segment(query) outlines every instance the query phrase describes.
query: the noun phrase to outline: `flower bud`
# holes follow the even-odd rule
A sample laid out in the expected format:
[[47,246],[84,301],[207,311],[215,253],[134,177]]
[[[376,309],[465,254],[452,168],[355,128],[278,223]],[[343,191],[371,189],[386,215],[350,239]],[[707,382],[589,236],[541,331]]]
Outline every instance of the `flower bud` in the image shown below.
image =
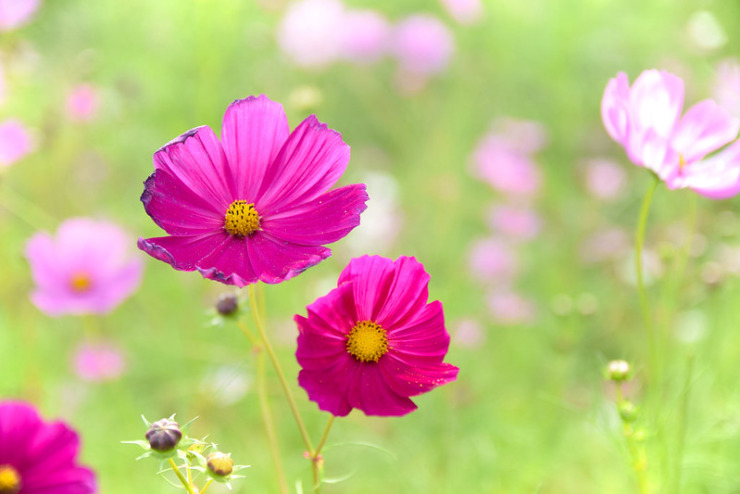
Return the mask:
[[233,470],[233,461],[229,455],[221,452],[215,452],[207,455],[207,466],[210,473],[218,477],[225,477],[231,474]]
[[608,379],[618,382],[624,381],[629,379],[631,370],[630,364],[623,360],[614,360],[608,363],[607,370],[607,375]]
[[628,401],[623,401],[619,406],[619,414],[623,421],[628,422],[632,422],[636,419],[638,414],[638,410],[636,406],[632,402]]
[[224,294],[219,297],[216,306],[218,313],[224,316],[229,316],[236,312],[238,308],[238,300],[236,294]]
[[150,428],[146,434],[146,438],[149,442],[151,449],[160,452],[166,452],[171,450],[176,447],[182,437],[182,433],[177,422],[167,419],[162,419],[151,424]]

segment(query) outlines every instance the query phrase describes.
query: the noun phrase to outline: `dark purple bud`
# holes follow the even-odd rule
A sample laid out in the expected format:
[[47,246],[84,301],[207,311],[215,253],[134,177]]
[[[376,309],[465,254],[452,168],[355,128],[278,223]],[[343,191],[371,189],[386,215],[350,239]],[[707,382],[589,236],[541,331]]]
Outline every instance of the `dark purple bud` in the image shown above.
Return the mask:
[[234,313],[238,308],[238,300],[236,295],[232,294],[224,294],[219,297],[216,306],[217,311],[222,315],[228,316]]
[[156,451],[161,452],[166,452],[171,450],[176,447],[182,437],[182,433],[177,422],[167,419],[162,419],[151,424],[150,428],[146,434],[146,438],[149,442],[151,448]]

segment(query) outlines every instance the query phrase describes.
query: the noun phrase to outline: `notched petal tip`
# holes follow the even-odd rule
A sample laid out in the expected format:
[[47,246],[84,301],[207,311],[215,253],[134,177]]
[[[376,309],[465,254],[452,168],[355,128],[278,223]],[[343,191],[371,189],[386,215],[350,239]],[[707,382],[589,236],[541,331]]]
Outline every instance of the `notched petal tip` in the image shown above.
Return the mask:
[[208,127],[207,125],[202,125],[189,130],[171,140],[161,147],[154,153],[155,159],[157,155],[162,152],[167,152],[167,149],[173,145],[183,143],[189,138],[194,136],[202,129]]

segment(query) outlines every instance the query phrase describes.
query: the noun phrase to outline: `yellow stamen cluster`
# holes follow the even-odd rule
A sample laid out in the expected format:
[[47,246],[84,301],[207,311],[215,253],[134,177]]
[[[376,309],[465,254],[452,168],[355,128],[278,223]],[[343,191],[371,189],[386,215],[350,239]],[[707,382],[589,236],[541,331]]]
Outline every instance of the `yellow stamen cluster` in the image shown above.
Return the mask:
[[75,273],[70,279],[69,283],[72,289],[76,292],[86,292],[91,288],[92,282],[89,276],[85,273]]
[[357,360],[361,362],[378,362],[381,357],[388,351],[388,343],[386,330],[378,324],[371,321],[359,321],[349,332],[346,344],[346,348],[349,354]]
[[15,494],[20,492],[21,482],[20,476],[14,468],[8,465],[0,465],[0,494]]
[[260,218],[255,208],[253,203],[248,203],[243,200],[235,200],[229,207],[226,213],[225,218],[224,228],[231,234],[238,237],[244,237],[249,235],[260,228]]

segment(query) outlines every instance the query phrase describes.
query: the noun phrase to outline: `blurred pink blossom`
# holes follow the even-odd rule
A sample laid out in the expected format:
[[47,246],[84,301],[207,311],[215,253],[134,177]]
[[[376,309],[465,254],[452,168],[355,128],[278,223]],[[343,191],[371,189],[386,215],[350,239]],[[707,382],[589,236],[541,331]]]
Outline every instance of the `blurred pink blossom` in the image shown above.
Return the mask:
[[548,132],[542,123],[530,120],[523,120],[505,117],[496,118],[492,123],[490,133],[499,135],[507,141],[511,149],[519,152],[533,154],[543,149],[548,144]]
[[29,22],[34,14],[41,4],[41,0],[0,0],[0,31],[7,31],[21,26]]
[[32,276],[36,286],[31,296],[32,302],[43,312],[50,316],[91,314],[102,314],[110,312],[137,289],[141,281],[143,266],[142,259],[133,256],[130,247],[134,245],[133,239],[113,223],[85,218],[74,218],[67,220],[60,225],[55,237],[43,232],[35,233],[26,245],[26,256],[30,263]]
[[459,23],[465,25],[469,25],[479,21],[483,14],[483,4],[481,0],[440,0],[443,7],[447,10],[448,14],[452,17]]
[[30,132],[20,121],[13,119],[9,119],[0,123],[0,168],[9,166],[20,160],[32,151],[33,144]]
[[99,105],[99,95],[98,90],[89,84],[80,84],[73,89],[68,95],[66,103],[67,113],[72,120],[81,121],[88,121],[93,119],[97,113]]
[[590,193],[595,197],[604,200],[612,200],[618,198],[624,191],[627,177],[626,173],[622,167],[610,160],[602,159],[593,159],[588,162],[586,166],[586,186]]
[[534,303],[530,300],[517,293],[509,291],[490,293],[487,300],[487,304],[494,321],[499,324],[508,325],[512,325],[528,323],[534,320],[536,313]]
[[614,227],[596,232],[585,238],[581,243],[579,251],[581,259],[587,263],[595,263],[619,259],[625,257],[630,247],[630,242],[629,235],[622,229]]
[[454,52],[455,46],[453,35],[447,26],[434,16],[427,14],[417,14],[408,17],[397,24],[392,37],[392,52],[397,59],[402,72],[425,76],[436,74],[441,72],[447,68]]
[[508,139],[496,133],[489,133],[479,142],[473,154],[474,170],[475,174],[495,189],[508,195],[528,198],[532,197],[539,191],[541,183],[541,173],[537,166],[528,154],[522,152]]
[[465,318],[467,319],[460,320],[453,331],[452,337],[455,345],[460,347],[471,348],[479,347],[485,341],[485,335],[480,324],[477,320],[470,318]]
[[489,209],[489,224],[493,230],[513,240],[530,240],[534,238],[539,234],[541,227],[541,222],[540,218],[535,211],[527,208],[502,205],[496,205]]
[[740,66],[736,59],[731,58],[723,61],[717,66],[713,90],[713,95],[719,104],[735,116],[740,116]]
[[85,381],[96,382],[114,380],[120,377],[124,372],[126,368],[126,360],[122,349],[114,343],[109,341],[100,341],[96,342],[83,342],[76,350],[73,363],[75,372],[81,379]]
[[384,56],[388,50],[391,28],[387,19],[380,13],[370,10],[349,10],[344,13],[340,29],[339,49],[341,58],[361,64],[368,64],[376,62]]
[[[608,82],[602,101],[602,117],[606,130],[613,139],[623,146],[630,160],[637,165],[646,167],[656,173],[666,184],[669,189],[690,188],[700,194],[713,199],[722,199],[730,197],[740,192],[740,141],[735,141],[740,127],[740,120],[731,116],[729,112],[709,99],[701,101],[690,108],[681,116],[684,100],[684,84],[680,78],[666,71],[648,70],[641,73],[630,87],[627,75],[622,72]],[[709,154],[732,142],[730,146],[708,158]]]
[[277,41],[282,51],[298,66],[318,68],[327,66],[336,61],[340,53],[341,40],[340,35],[343,29],[344,6],[340,0],[301,0],[290,5],[287,9],[277,31]]
[[469,268],[472,275],[478,279],[489,284],[502,285],[509,284],[519,270],[519,263],[515,252],[505,243],[495,238],[489,237],[489,238],[478,240],[473,243],[470,250],[469,259]]

